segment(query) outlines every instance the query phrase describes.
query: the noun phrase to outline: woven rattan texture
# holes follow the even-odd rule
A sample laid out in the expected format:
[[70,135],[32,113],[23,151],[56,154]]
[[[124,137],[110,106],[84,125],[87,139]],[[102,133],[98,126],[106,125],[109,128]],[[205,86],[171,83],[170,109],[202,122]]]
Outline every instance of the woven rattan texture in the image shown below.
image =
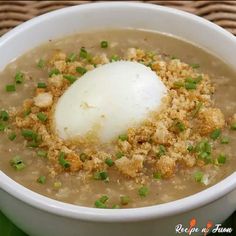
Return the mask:
[[[50,11],[64,7],[87,3],[91,2],[93,1],[10,1],[0,1],[0,36],[19,24],[34,17]],[[221,26],[236,35],[236,1],[145,1],[150,3],[168,6],[190,12],[203,17]]]

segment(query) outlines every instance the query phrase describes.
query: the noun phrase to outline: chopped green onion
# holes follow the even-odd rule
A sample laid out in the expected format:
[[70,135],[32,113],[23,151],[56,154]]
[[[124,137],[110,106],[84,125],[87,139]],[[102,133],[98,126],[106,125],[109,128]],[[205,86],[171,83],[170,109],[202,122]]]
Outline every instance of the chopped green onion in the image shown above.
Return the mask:
[[11,166],[12,166],[17,170],[21,170],[25,168],[26,166],[23,161],[20,157],[21,156],[15,156],[10,162]]
[[15,85],[13,84],[8,84],[8,86],[7,84],[5,88],[7,92],[12,92],[16,91]]
[[116,204],[115,203],[112,207],[112,209],[119,209],[120,207],[120,205]]
[[202,182],[202,181],[204,174],[200,171],[198,171],[194,173],[194,178],[196,182]]
[[70,167],[70,163],[65,159],[66,155],[64,152],[60,152],[59,157],[58,161],[59,159],[59,163],[62,167],[66,168],[65,169]]
[[4,121],[8,121],[9,117],[9,115],[6,111],[2,110],[0,113],[0,119],[2,119]]
[[221,130],[219,129],[215,129],[210,135],[211,139],[215,140],[220,137],[221,134]]
[[46,83],[43,82],[39,82],[37,86],[39,88],[46,88],[47,87]]
[[202,81],[203,77],[201,75],[196,78],[195,79],[195,83],[200,83]]
[[187,148],[188,151],[190,152],[194,151],[194,146],[193,145],[189,145]]
[[172,57],[171,55],[171,60],[173,60],[177,59],[177,58],[174,54]]
[[197,152],[198,156],[198,158],[203,159],[205,163],[211,163],[212,161],[211,157],[211,153],[212,149],[210,143],[206,140],[202,140],[204,141],[201,141],[196,145],[195,150]]
[[221,164],[225,164],[226,162],[227,156],[223,154],[219,154],[219,156],[217,158],[218,163]]
[[234,124],[231,124],[231,128],[232,130],[236,130],[236,123],[232,123]]
[[68,80],[71,84],[75,82],[76,80],[76,76],[70,75],[63,75],[64,78]]
[[40,176],[37,180],[37,182],[41,184],[45,184],[46,180],[46,177],[44,176]]
[[100,45],[102,49],[103,48],[107,48],[108,46],[108,42],[106,41],[101,41]]
[[224,136],[224,137],[221,138],[221,143],[224,144],[228,144],[230,140],[229,137]]
[[180,81],[177,81],[173,83],[174,88],[179,88],[184,87],[184,83]]
[[45,61],[43,59],[39,59],[39,61],[37,63],[37,67],[41,69],[43,69],[45,65]]
[[119,137],[118,137],[121,141],[125,141],[128,140],[128,136],[125,134],[121,134],[123,135],[119,135]]
[[5,131],[6,127],[6,125],[2,123],[0,123],[0,131]]
[[107,172],[103,171],[99,172],[94,173],[94,179],[97,180],[107,180],[108,179],[108,175]]
[[161,145],[159,147],[159,151],[156,153],[157,157],[162,157],[160,156],[165,155],[166,151],[166,150],[165,146]]
[[106,158],[105,163],[110,167],[114,165],[114,161],[112,159],[108,158]]
[[188,90],[195,90],[197,88],[196,83],[190,82],[185,82],[185,88]]
[[125,155],[123,153],[119,151],[119,152],[116,153],[116,158],[119,159]]
[[16,135],[14,132],[8,135],[9,140],[13,141],[14,139],[15,141]]
[[88,71],[83,67],[76,67],[76,71],[82,75],[86,73]]
[[60,181],[56,181],[55,183],[54,181],[53,187],[56,189],[58,189],[62,187],[62,183]]
[[104,203],[109,199],[108,196],[104,195],[98,200],[103,203]]
[[24,111],[23,114],[24,117],[28,116],[31,112],[31,109],[28,109]]
[[153,174],[153,178],[159,180],[163,177],[162,176],[160,172],[156,172],[154,173]]
[[16,83],[19,84],[23,83],[24,79],[24,74],[22,72],[18,71],[15,76],[15,78],[14,78]]
[[96,208],[107,208],[106,204],[102,203],[100,200],[96,200],[94,204]]
[[146,186],[142,186],[142,187],[138,189],[138,192],[139,196],[144,197],[146,197],[148,195],[149,191],[149,190]]
[[200,67],[200,65],[198,64],[193,63],[195,64],[190,64],[190,66],[194,69],[196,69]]
[[183,122],[179,121],[178,120],[175,124],[176,129],[177,127],[178,132],[183,132],[186,128]]
[[46,151],[42,150],[38,150],[37,153],[38,156],[41,157],[46,158],[48,154]]
[[122,195],[124,196],[120,196],[120,203],[123,205],[127,205],[130,201],[130,197],[126,195]]
[[81,47],[79,56],[81,57],[79,58],[87,59],[88,55],[88,53],[84,47]]
[[199,102],[196,106],[192,113],[192,116],[193,118],[196,117],[196,116],[199,112],[202,107],[203,103],[202,105],[202,102]]
[[112,55],[110,61],[113,62],[120,60],[119,56],[117,55]]
[[28,129],[23,129],[21,133],[23,137],[35,140],[37,138],[37,134],[32,130]]
[[80,155],[80,159],[82,162],[86,162],[84,161],[88,158],[87,154],[83,153],[81,153]]
[[77,54],[73,53],[71,53],[67,58],[67,60],[65,61],[70,62],[74,62],[76,59],[77,58]]
[[53,77],[52,76],[60,74],[60,72],[57,68],[53,68],[49,73],[49,75],[48,73],[49,77]]
[[41,112],[40,111],[37,115],[37,117],[40,121],[45,122],[47,119],[47,115],[45,113]]

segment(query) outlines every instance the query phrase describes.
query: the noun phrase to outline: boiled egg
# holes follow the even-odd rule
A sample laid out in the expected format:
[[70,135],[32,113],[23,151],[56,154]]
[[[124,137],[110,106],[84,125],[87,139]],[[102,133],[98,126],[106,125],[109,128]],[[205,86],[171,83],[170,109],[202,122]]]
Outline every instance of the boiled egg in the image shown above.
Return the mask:
[[162,99],[167,94],[167,89],[163,83],[153,71],[149,67],[137,62],[123,61],[119,61],[106,64],[86,73],[70,86],[59,99],[55,107],[54,116],[54,125],[57,135],[64,140],[71,139],[75,139],[78,137],[85,137],[92,134],[101,142],[104,143],[112,141],[122,134],[126,132],[129,127],[134,127],[147,118],[151,112],[156,110],[161,107]]

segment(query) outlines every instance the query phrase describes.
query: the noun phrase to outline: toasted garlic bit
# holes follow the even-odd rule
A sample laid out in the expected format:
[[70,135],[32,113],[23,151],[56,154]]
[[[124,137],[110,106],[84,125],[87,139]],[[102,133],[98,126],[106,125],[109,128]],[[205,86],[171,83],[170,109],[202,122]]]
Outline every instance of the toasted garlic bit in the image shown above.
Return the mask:
[[53,102],[53,97],[51,93],[49,92],[42,92],[44,93],[40,93],[35,97],[34,98],[34,102],[35,106],[37,106],[41,108],[46,108],[51,106]]

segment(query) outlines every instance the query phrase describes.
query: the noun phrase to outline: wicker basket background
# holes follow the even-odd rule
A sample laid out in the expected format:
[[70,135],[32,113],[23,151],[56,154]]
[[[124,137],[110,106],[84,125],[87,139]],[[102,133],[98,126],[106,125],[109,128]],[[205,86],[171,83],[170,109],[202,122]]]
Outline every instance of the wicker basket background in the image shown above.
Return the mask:
[[[34,17],[53,10],[61,8],[66,6],[70,6],[92,2],[93,1],[12,1],[8,0],[6,1],[0,1],[0,36],[12,28],[25,21]],[[203,17],[214,22],[219,25],[236,35],[236,1],[216,1],[210,0],[212,1],[144,1],[146,2],[173,7],[190,12]]]

